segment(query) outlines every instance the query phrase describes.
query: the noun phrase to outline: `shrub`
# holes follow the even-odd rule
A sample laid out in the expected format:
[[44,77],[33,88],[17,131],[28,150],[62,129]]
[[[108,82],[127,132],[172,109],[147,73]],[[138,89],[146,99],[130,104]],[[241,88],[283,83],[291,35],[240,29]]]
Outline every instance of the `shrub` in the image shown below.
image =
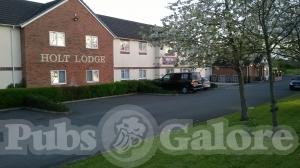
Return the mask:
[[77,100],[108,96],[116,95],[120,95],[130,93],[139,93],[137,92],[146,93],[164,93],[166,92],[153,81],[121,81],[123,82],[118,82],[110,84],[92,85],[76,87],[62,87],[40,88],[28,88],[10,89],[0,90],[0,109],[7,108],[21,107],[25,106],[24,101],[28,96],[32,97],[32,95],[39,95],[44,97],[54,102],[59,102]]
[[27,107],[42,109],[49,110],[49,111],[62,112],[66,112],[70,110],[65,106],[65,105],[61,103],[57,103],[44,96],[38,95],[29,95],[25,97],[24,104]]
[[138,88],[138,92],[143,93],[163,93],[168,92],[159,86],[153,81],[140,81],[139,84]]
[[9,84],[7,87],[7,89],[18,88],[26,88],[26,85],[24,80],[23,79],[20,83],[16,83],[14,87],[13,83]]

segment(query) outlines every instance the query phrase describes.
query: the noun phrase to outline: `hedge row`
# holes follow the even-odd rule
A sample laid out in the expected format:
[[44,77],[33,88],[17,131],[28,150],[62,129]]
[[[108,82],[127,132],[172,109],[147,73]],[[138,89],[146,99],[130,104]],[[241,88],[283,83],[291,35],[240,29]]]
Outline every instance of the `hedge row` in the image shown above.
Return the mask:
[[69,112],[70,110],[69,108],[62,103],[58,103],[46,97],[39,95],[27,95],[24,101],[24,106],[32,108],[43,109],[54,112]]
[[44,88],[28,88],[12,89],[0,90],[0,109],[9,108],[20,107],[25,106],[25,100],[27,96],[32,95],[38,95],[43,96],[55,102],[59,102],[77,100],[116,95],[119,95],[131,93],[138,93],[138,92],[142,93],[159,92],[166,92],[152,81],[124,81],[122,82],[118,82],[110,84],[93,85],[76,87],[62,87],[56,88],[58,87]]

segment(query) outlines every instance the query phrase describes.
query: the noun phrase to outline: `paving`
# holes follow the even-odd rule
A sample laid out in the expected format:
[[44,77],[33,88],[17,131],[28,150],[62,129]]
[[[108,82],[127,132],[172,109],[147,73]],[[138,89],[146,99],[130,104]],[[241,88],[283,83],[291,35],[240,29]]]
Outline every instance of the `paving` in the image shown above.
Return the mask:
[[[130,104],[136,105],[144,108],[152,114],[159,124],[171,119],[191,119],[199,121],[203,121],[235,112],[240,111],[239,93],[238,86],[233,85],[205,91],[201,91],[194,94],[182,95],[133,95],[100,99],[96,99],[88,101],[75,102],[66,104],[71,108],[74,113],[67,115],[62,115],[41,113],[25,110],[19,110],[4,112],[0,112],[0,120],[15,119],[24,119],[29,121],[36,125],[42,125],[46,126],[49,124],[49,120],[65,117],[71,119],[73,125],[79,126],[90,125],[97,126],[100,120],[107,111],[119,105]],[[63,163],[77,159],[82,158],[82,156],[63,156],[59,155],[43,156],[36,156],[31,154],[24,156],[0,156],[0,168],[21,168],[28,167],[32,168],[47,167],[54,167]],[[250,108],[263,103],[269,102],[269,90],[267,82],[248,84],[246,86],[247,103]],[[283,98],[300,92],[289,90],[288,85],[289,78],[284,78],[283,80],[275,83],[276,97],[279,98]]]

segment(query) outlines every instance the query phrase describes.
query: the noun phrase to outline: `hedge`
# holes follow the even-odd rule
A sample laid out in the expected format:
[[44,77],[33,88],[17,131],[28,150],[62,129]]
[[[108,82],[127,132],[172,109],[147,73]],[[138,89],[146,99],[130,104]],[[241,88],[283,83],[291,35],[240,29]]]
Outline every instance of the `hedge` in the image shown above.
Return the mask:
[[49,111],[60,112],[69,112],[70,110],[69,108],[64,105],[65,104],[55,102],[44,96],[38,95],[27,95],[24,101],[24,105],[27,107],[40,109],[44,109]]
[[21,107],[25,106],[25,100],[27,96],[32,95],[39,95],[49,99],[54,102],[59,102],[77,100],[93,98],[108,96],[119,95],[131,93],[136,93],[140,92],[143,93],[158,92],[160,93],[165,91],[152,81],[121,81],[123,82],[118,82],[110,84],[92,85],[87,86],[71,87],[62,87],[40,88],[26,88],[10,89],[0,90],[0,109],[8,108]]

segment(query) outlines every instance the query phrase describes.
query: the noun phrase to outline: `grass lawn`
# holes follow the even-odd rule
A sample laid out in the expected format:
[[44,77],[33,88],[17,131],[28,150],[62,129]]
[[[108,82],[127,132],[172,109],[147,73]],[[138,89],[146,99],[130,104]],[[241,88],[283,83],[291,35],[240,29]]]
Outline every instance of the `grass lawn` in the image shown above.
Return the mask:
[[[152,159],[139,167],[146,168],[218,168],[272,168],[276,167],[283,168],[300,168],[300,147],[292,154],[286,156],[278,155],[253,155],[249,156],[227,155],[193,155],[173,156],[165,154],[158,150]],[[300,138],[300,95],[296,95],[289,98],[281,100],[279,106],[280,108],[279,115],[280,125],[287,125],[295,129]],[[104,157],[100,155],[101,156],[95,156],[88,159],[70,164],[65,166],[65,168],[112,168],[116,167],[108,162]],[[252,125],[271,125],[271,114],[269,111],[269,106],[267,103],[266,105],[262,105],[250,111],[251,121]],[[241,124],[239,120],[239,112],[231,115],[225,116],[229,121],[230,125],[234,125]]]
[[300,75],[300,69],[287,69],[286,71],[286,75]]

